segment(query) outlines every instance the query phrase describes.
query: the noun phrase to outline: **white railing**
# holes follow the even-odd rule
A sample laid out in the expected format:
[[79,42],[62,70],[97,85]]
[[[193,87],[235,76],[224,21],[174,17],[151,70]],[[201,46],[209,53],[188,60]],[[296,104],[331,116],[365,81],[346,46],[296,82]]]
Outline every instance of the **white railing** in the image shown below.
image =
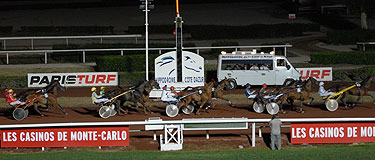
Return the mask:
[[[165,121],[161,120],[155,121],[147,121],[149,120],[141,121],[115,122],[87,122],[65,123],[54,123],[32,124],[18,124],[4,125],[0,125],[0,129],[26,128],[40,128],[63,127],[71,127],[94,126],[110,126],[145,125],[169,125],[173,124],[177,125],[192,124],[197,124],[222,123],[251,123],[252,133],[252,146],[255,147],[255,138],[256,133],[255,128],[259,128],[259,132],[261,132],[260,127],[256,127],[256,123],[268,123],[271,119],[258,119],[236,118],[222,118],[224,119],[216,118],[211,119],[207,118],[196,120],[192,119],[182,120],[169,120]],[[375,118],[297,118],[283,118],[280,120],[284,123],[300,123],[321,122],[375,122]],[[207,128],[207,131],[211,129]]]
[[7,40],[30,40],[31,49],[33,50],[34,48],[34,40],[46,40],[65,39],[66,46],[67,45],[69,45],[69,39],[100,39],[100,42],[103,43],[103,38],[135,38],[135,41],[137,44],[138,38],[142,37],[142,35],[136,34],[134,35],[104,35],[86,36],[45,36],[27,37],[0,37],[0,42],[2,39],[3,43],[3,50],[6,50],[7,46],[6,45]]
[[362,51],[366,51],[366,45],[374,45],[375,43],[375,42],[357,42],[357,45],[362,45]]
[[[86,60],[86,52],[108,51],[119,51],[120,55],[121,55],[125,54],[122,52],[127,51],[144,51],[147,49],[143,48],[112,48],[108,49],[80,49],[58,50],[31,50],[9,51],[0,51],[0,55],[5,53],[6,57],[6,64],[9,64],[9,55],[12,54],[44,54],[45,64],[49,63],[48,62],[48,53],[54,54],[52,53],[71,52],[82,52],[82,63],[86,63],[85,58]],[[198,55],[200,51],[200,50],[221,49],[233,49],[233,51],[237,51],[241,49],[246,49],[267,48],[272,48],[274,52],[277,48],[283,48],[283,52],[286,57],[287,48],[292,47],[292,45],[287,44],[285,45],[274,45],[252,46],[228,46],[206,47],[183,47],[183,50],[196,50]],[[158,50],[160,55],[163,51],[167,51],[176,50],[176,48],[149,48],[149,50]]]

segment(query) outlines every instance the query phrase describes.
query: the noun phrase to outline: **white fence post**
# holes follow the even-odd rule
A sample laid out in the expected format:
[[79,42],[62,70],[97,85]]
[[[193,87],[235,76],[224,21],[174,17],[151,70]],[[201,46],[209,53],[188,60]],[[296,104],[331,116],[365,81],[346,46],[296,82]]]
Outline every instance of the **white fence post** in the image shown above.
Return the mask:
[[121,50],[121,56],[123,56],[123,50]]
[[45,52],[45,63],[46,65],[48,61],[47,60],[47,52]]
[[9,53],[6,53],[6,63],[9,64]]
[[255,136],[256,138],[255,133],[255,124],[253,121],[252,126],[252,147],[255,147]]
[[82,58],[84,64],[85,62],[85,51],[83,51],[83,58],[82,56],[83,60]]
[[34,50],[34,41],[35,40],[31,39],[31,49]]

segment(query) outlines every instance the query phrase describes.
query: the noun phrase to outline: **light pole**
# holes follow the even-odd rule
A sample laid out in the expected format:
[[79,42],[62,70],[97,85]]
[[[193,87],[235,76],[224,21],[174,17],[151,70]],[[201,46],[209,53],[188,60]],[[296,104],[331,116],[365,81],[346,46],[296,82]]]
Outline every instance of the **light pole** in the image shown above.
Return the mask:
[[149,68],[148,63],[148,24],[149,26],[148,21],[148,0],[144,1],[146,2],[145,7],[145,23],[146,21],[145,26],[146,30],[145,32],[146,40],[145,44],[146,42],[146,79],[147,81],[149,80],[149,76],[148,72],[149,74],[148,68],[149,70],[148,66]]
[[148,57],[148,27],[149,23],[148,25],[148,11],[151,11],[148,9],[153,9],[154,7],[154,5],[148,5],[154,0],[139,0],[141,1],[141,5],[138,7],[141,9],[145,9],[142,11],[145,11],[145,36],[146,38],[145,43],[146,47],[145,45],[146,51],[146,79],[148,82],[149,78],[149,74]]

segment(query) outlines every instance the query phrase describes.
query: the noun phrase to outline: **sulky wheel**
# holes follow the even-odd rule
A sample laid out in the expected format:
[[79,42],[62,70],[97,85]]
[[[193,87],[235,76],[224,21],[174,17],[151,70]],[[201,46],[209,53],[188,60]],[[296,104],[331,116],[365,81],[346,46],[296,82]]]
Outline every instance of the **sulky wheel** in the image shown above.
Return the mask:
[[103,106],[99,109],[99,113],[100,117],[101,117],[105,119],[111,116],[111,111],[112,111],[110,107],[107,106]]
[[111,112],[110,116],[114,116],[118,113],[117,112],[115,109],[115,104],[113,104],[110,106]]
[[179,112],[179,108],[175,105],[174,104],[170,104],[166,106],[166,113],[169,117],[173,117],[177,116]]
[[326,108],[330,111],[336,111],[338,108],[338,102],[334,99],[330,99],[325,102]]
[[279,105],[277,103],[273,102],[269,103],[266,105],[267,112],[272,115],[277,114],[279,111]]
[[254,101],[253,106],[254,111],[258,113],[262,113],[265,109],[265,105],[263,103],[255,102]]
[[20,121],[24,119],[24,117],[25,119],[28,113],[26,115],[26,111],[22,108],[16,108],[13,112],[13,118],[16,120]]
[[24,109],[25,113],[25,118],[28,117],[29,112],[28,109]]
[[191,114],[194,110],[194,106],[190,104],[190,105],[185,106],[187,107],[183,106],[182,109],[183,113],[187,114]]

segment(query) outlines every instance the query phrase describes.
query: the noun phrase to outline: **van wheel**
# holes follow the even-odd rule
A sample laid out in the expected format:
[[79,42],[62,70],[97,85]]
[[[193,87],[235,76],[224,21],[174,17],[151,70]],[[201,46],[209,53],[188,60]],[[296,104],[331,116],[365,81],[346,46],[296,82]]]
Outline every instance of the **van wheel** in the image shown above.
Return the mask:
[[233,79],[229,79],[228,81],[230,85],[231,86],[225,88],[228,90],[234,90],[237,86],[237,84],[235,80]]

